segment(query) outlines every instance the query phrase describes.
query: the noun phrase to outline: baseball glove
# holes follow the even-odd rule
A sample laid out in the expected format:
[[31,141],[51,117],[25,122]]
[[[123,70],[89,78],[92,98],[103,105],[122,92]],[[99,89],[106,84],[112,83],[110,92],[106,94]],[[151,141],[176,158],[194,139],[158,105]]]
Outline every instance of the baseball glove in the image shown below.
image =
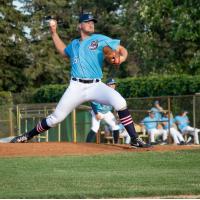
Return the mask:
[[116,50],[112,50],[109,46],[105,46],[103,49],[105,60],[109,63],[113,65],[119,65],[120,63],[120,55]]

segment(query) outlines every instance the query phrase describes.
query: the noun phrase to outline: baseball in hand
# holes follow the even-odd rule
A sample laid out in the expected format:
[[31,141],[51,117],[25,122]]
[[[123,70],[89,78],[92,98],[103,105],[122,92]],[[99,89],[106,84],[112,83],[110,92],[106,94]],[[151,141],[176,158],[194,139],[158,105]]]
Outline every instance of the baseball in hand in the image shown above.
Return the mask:
[[49,23],[51,27],[56,25],[56,21],[54,20],[50,20]]

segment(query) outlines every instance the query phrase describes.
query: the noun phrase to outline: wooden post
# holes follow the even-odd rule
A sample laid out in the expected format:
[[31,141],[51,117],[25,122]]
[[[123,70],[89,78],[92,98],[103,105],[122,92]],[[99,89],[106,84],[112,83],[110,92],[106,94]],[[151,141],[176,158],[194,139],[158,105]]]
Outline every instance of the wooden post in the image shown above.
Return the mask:
[[14,135],[13,132],[13,121],[12,112],[12,108],[9,108],[9,117],[10,131],[10,135],[13,136]]
[[100,144],[100,139],[101,131],[99,129],[96,134],[96,144]]
[[171,143],[170,139],[171,140],[170,134],[171,136],[170,130],[170,126],[171,126],[170,122],[171,116],[171,105],[170,98],[168,95],[168,120],[169,128],[168,126],[169,131],[168,138],[168,143]]
[[62,141],[61,140],[61,123],[59,123],[58,126],[58,142]]
[[73,136],[73,143],[77,143],[77,132],[76,127],[77,129],[76,124],[76,110],[75,108],[72,112],[72,122]]
[[[49,130],[47,130],[46,133],[46,142],[50,141],[49,140]],[[45,105],[44,110],[44,116],[47,116],[48,113],[47,108]]]
[[16,106],[17,114],[17,125],[18,129],[17,130],[17,134],[20,135],[21,127],[21,121],[20,116],[21,118],[20,112],[19,105]]
[[196,108],[195,110],[196,106],[196,95],[193,95],[193,127],[196,128]]

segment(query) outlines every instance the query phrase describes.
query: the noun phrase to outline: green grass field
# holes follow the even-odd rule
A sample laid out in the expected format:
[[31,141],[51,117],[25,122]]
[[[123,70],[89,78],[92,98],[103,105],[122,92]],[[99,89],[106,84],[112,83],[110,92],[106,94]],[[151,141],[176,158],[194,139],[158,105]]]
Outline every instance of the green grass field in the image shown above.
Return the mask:
[[125,153],[110,155],[82,156],[48,157],[3,158],[0,158],[0,198],[77,198],[122,198],[149,197],[173,195],[200,195],[200,150],[189,150],[187,151],[161,152]]

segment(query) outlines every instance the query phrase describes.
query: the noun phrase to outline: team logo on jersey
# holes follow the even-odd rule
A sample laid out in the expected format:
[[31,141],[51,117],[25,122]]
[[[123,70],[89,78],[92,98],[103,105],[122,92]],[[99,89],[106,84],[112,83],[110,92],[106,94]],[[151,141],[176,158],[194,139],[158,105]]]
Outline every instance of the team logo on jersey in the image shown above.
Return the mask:
[[94,50],[97,49],[98,45],[98,41],[92,41],[89,47],[90,50]]

